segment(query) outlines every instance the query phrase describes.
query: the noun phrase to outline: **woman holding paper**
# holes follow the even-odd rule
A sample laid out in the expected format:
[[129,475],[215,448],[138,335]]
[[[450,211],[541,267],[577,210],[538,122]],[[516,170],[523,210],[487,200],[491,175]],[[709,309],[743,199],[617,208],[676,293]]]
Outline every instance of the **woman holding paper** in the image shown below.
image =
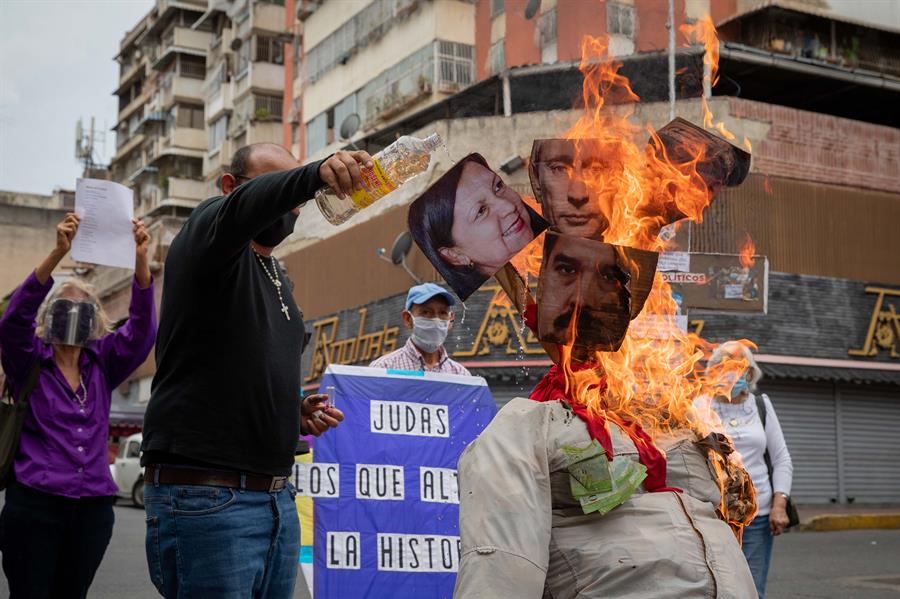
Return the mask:
[[127,322],[113,333],[93,288],[77,279],[70,279],[53,290],[52,272],[69,251],[81,219],[71,212],[57,227],[56,247],[14,293],[0,322],[0,360],[14,398],[36,374],[35,382],[27,397],[28,405],[0,523],[0,548],[11,597],[85,597],[111,537],[114,519],[113,498],[117,488],[108,469],[107,450],[111,393],[147,358],[155,342],[156,320],[153,285],[147,254],[150,237],[141,221],[132,221],[137,261]]

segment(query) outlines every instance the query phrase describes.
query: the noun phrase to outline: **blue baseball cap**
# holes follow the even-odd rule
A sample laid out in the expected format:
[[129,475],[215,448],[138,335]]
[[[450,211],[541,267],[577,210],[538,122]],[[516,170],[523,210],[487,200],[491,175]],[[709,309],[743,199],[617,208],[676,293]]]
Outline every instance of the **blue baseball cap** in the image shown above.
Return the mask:
[[431,283],[425,283],[409,288],[405,305],[405,309],[409,311],[413,304],[423,304],[437,296],[443,297],[447,302],[449,306],[455,305],[456,301],[453,295],[437,284]]

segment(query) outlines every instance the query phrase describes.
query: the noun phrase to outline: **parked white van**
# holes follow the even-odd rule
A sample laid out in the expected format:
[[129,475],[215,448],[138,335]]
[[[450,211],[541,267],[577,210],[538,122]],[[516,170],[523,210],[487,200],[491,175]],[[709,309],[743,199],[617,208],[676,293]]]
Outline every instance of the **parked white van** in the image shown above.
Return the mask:
[[143,475],[143,469],[140,464],[142,433],[137,433],[128,437],[121,443],[118,454],[114,463],[110,465],[111,474],[118,487],[117,497],[130,498],[136,507],[143,508],[144,504]]

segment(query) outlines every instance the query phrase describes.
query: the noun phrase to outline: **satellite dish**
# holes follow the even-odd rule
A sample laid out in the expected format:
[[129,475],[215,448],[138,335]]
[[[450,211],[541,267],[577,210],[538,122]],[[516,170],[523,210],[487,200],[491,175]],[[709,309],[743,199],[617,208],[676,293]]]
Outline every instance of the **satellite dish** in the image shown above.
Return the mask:
[[230,47],[232,51],[237,51],[241,48],[243,43],[242,39],[238,38],[234,38],[230,43]]
[[412,238],[409,231],[403,231],[395,240],[391,249],[391,260],[394,265],[400,265],[404,263],[406,257],[410,251],[412,246]]
[[339,135],[342,140],[349,140],[358,130],[361,124],[361,117],[356,113],[352,113],[345,117],[342,122],[339,129]]
[[541,0],[529,0],[526,6],[524,15],[526,19],[532,19],[539,12],[541,4]]

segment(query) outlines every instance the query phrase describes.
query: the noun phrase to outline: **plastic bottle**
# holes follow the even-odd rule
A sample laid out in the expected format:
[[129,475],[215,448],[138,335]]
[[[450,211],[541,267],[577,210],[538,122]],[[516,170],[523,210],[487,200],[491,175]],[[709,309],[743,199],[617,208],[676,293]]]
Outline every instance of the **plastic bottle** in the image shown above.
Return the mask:
[[346,221],[353,215],[384,197],[410,179],[426,170],[431,160],[431,153],[444,142],[436,132],[425,139],[420,139],[409,136],[402,136],[373,157],[373,169],[361,168],[365,187],[341,199],[328,186],[316,191],[315,198],[318,207],[324,216],[331,224],[338,225]]

